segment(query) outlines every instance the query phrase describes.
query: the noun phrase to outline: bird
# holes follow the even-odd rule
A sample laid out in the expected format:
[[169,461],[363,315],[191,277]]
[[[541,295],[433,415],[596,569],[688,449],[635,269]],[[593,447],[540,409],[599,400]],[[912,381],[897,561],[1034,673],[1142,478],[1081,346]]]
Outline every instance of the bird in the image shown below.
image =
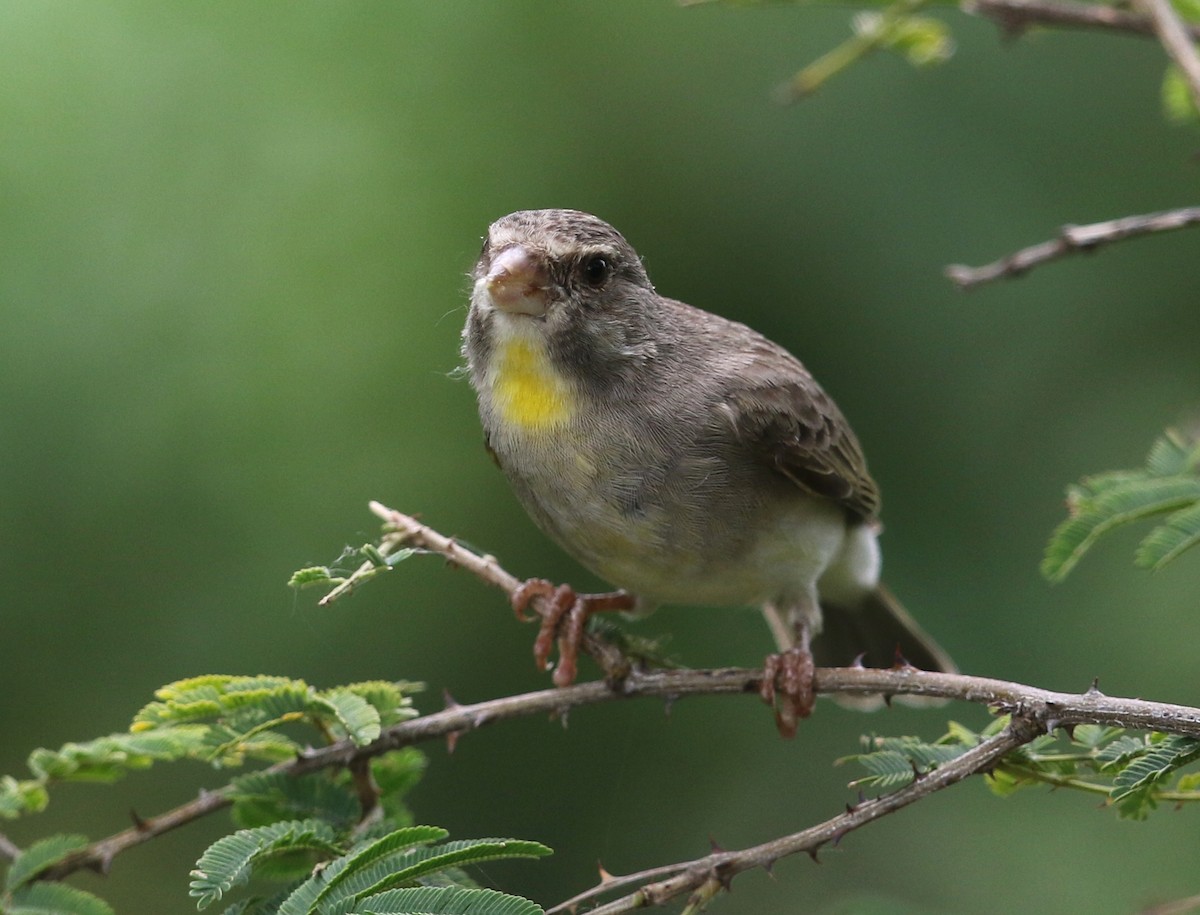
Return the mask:
[[[955,664],[880,582],[880,491],[870,475],[858,439],[836,404],[794,355],[746,325],[658,294],[637,252],[619,231],[595,215],[565,208],[516,211],[491,223],[470,277],[471,292],[461,348],[489,451],[532,520],[578,562],[617,589],[606,594],[578,594],[571,587],[531,578],[513,596],[519,616],[535,595],[547,597],[554,610],[543,618],[533,654],[544,671],[557,641],[559,658],[552,677],[558,687],[573,683],[584,626],[592,613],[616,610],[638,615],[662,605],[761,608],[778,650],[765,657],[761,691],[785,737],[812,711],[814,666],[908,665],[953,673]],[[883,704],[880,696],[841,696],[841,703],[869,709]]]

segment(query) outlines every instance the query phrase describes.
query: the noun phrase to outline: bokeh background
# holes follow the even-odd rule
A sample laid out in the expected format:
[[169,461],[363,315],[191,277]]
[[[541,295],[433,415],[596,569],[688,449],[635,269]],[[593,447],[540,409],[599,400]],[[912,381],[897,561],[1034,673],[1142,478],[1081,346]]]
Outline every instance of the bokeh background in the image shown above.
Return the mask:
[[[163,3],[116,0],[109,3],[19,2],[0,5],[0,678],[0,772],[22,775],[28,750],[120,730],[160,683],[204,672],[289,674],[322,686],[375,677],[427,680],[422,708],[437,709],[443,687],[467,702],[545,686],[530,660],[531,637],[496,594],[434,560],[418,561],[327,611],[284,587],[293,568],[330,561],[377,530],[364,504],[375,497],[493,552],[515,573],[597,585],[532,527],[483,451],[469,386],[454,377],[468,271],[488,222],[514,209],[570,205],[613,221],[641,252],[660,291],[750,323],[794,349],[836,397],[855,425],[885,495],[887,580],[968,672],[1081,690],[1097,675],[1105,691],[1195,704],[1200,561],[1190,556],[1154,577],[1131,567],[1133,536],[1102,545],[1064,586],[1047,586],[1036,567],[1068,482],[1087,472],[1137,464],[1163,426],[1193,418],[1200,399],[1200,264],[1195,233],[1133,242],[963,296],[940,273],[948,262],[980,263],[1051,235],[1056,227],[1195,202],[1197,133],[1164,124],[1157,99],[1164,56],[1151,40],[1045,33],[1007,44],[989,24],[950,12],[960,51],[944,68],[917,72],[895,57],[874,57],[794,108],[773,102],[772,88],[848,32],[845,9],[678,7],[671,2]],[[564,728],[543,720],[518,721],[464,738],[452,756],[432,745],[428,775],[411,799],[418,817],[460,836],[515,835],[553,845],[553,860],[491,868],[484,877],[549,905],[591,884],[597,859],[617,873],[751,843],[807,826],[842,809],[852,771],[831,766],[868,731],[940,735],[948,715],[980,727],[987,715],[975,706],[863,716],[823,704],[795,741],[780,741],[765,709],[745,698],[583,709]],[[974,780],[849,837],[816,867],[806,859],[742,877],[714,911],[992,913],[1043,909],[1115,914],[1199,891],[1197,811],[1160,811],[1150,823],[1122,823],[1088,797],[1035,790],[1001,801]],[[55,792],[48,813],[1,827],[19,843],[58,829],[102,835],[187,798],[220,775],[182,764],[128,779],[116,790],[74,785]],[[214,817],[120,857],[110,877],[77,877],[126,913],[190,911],[186,871],[228,823]],[[770,642],[757,614],[669,609],[638,625],[691,665],[757,664]]]

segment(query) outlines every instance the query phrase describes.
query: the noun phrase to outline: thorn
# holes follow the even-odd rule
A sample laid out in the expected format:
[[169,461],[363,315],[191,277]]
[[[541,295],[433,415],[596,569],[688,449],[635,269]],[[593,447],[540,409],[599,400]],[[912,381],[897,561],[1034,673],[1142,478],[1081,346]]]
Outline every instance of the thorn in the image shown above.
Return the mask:
[[664,699],[664,713],[665,717],[670,717],[675,703],[678,697],[673,694],[668,694]]
[[853,660],[850,666],[857,669],[865,669],[865,665],[864,661],[865,657],[865,651],[857,655]]
[[846,801],[845,806],[845,813],[849,814],[853,814],[856,810],[858,806],[857,804],[852,804]]
[[894,654],[894,658],[893,669],[900,670],[917,670],[904,656],[901,652],[899,645],[897,645]]
[[886,706],[890,709],[892,705],[893,694],[889,693],[882,693],[881,696]]
[[775,878],[774,867],[777,859],[771,859],[763,864],[762,867],[766,874],[773,879]]
[[460,703],[458,703],[447,688],[444,688],[442,694],[445,709],[453,709],[461,707]]
[[713,853],[721,853],[726,850],[720,845],[714,837],[710,833],[709,840],[710,848]]
[[606,869],[602,863],[598,861],[597,864],[601,887],[617,879],[610,873]]
[[1098,688],[1099,677],[1094,678],[1085,695],[1091,697],[1101,697],[1105,695]]
[[143,832],[148,828],[148,824],[134,809],[130,809],[129,814],[135,829],[139,832]]
[[447,752],[451,754],[455,751],[459,738],[464,732],[462,730],[447,732],[446,739]]
[[816,864],[821,864],[818,854],[818,847],[814,847],[807,849],[807,853],[812,861]]
[[832,837],[829,843],[832,847],[838,847],[841,839],[846,833],[845,831],[837,831]]

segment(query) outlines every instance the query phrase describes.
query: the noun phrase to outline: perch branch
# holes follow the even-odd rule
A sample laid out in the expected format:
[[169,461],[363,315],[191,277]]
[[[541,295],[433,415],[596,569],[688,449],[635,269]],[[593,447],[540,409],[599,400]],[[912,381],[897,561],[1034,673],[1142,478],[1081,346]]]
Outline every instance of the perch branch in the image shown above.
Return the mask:
[[[590,910],[588,915],[619,915],[652,905],[657,906],[685,894],[690,894],[689,904],[698,904],[728,886],[736,875],[750,869],[762,868],[768,870],[781,858],[804,851],[815,859],[820,848],[829,843],[836,843],[848,833],[977,773],[987,771],[1009,752],[1026,743],[1042,732],[1042,726],[1022,718],[1014,718],[1004,730],[895,792],[848,806],[845,812],[805,830],[738,851],[719,851],[702,858],[621,877],[608,877],[597,886],[548,910],[546,915],[558,915],[572,911],[580,903],[633,883],[645,883],[634,892]],[[670,875],[657,882],[645,884],[646,880],[661,875]]]
[[1124,217],[1103,222],[1080,226],[1069,225],[1061,227],[1059,237],[1023,249],[987,265],[973,268],[963,265],[950,265],[945,270],[946,275],[963,290],[998,279],[1016,277],[1041,264],[1076,253],[1091,251],[1107,244],[1143,235],[1180,229],[1200,222],[1200,207],[1187,207],[1158,213]]
[[[509,719],[563,714],[574,708],[633,697],[652,697],[673,701],[690,696],[745,694],[758,698],[761,669],[726,668],[722,669],[632,671],[618,682],[595,681],[451,707],[388,727],[376,741],[359,747],[347,739],[310,751],[292,761],[276,764],[265,771],[297,775],[333,767],[345,767],[402,747],[461,734]],[[996,711],[1010,713],[1045,730],[1082,724],[1098,724],[1200,737],[1200,708],[1104,695],[1094,688],[1078,694],[1056,692],[997,679],[903,669],[818,668],[813,686],[818,694],[903,694],[952,699],[984,705]],[[59,879],[84,868],[106,873],[117,854],[231,804],[232,788],[226,787],[203,793],[196,799],[94,843],[69,856],[42,874],[43,879]]]

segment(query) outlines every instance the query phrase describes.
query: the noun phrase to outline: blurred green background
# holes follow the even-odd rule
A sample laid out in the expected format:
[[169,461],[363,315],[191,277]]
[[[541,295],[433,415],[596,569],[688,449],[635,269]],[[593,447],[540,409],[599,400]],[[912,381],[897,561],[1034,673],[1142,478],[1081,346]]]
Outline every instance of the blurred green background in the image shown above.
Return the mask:
[[[771,102],[772,87],[847,34],[846,10],[698,8],[655,2],[119,3],[14,2],[0,6],[0,573],[5,583],[0,641],[0,771],[21,775],[28,750],[120,730],[160,683],[204,672],[289,674],[323,686],[376,677],[427,680],[422,708],[436,710],[443,687],[464,703],[546,685],[529,658],[533,631],[516,624],[500,596],[434,560],[420,561],[327,611],[284,587],[289,573],[376,533],[364,503],[375,497],[498,555],[513,572],[596,585],[532,527],[483,451],[470,388],[453,378],[469,270],[488,222],[514,209],[569,205],[611,220],[641,252],[660,291],[750,323],[793,349],[837,398],[857,429],[885,495],[887,580],[967,672],[1081,690],[1097,675],[1105,691],[1200,704],[1195,662],[1200,561],[1189,556],[1155,577],[1132,568],[1130,536],[1102,545],[1065,585],[1050,588],[1036,570],[1046,536],[1061,515],[1063,485],[1087,472],[1139,463],[1155,434],[1197,407],[1200,265],[1194,232],[1130,243],[963,296],[940,273],[947,262],[980,263],[1051,235],[1056,227],[1195,202],[1197,134],[1164,125],[1157,100],[1164,55],[1150,40],[1049,33],[1006,44],[989,24],[950,13],[961,49],[946,67],[917,72],[893,57],[873,58],[795,108]],[[840,811],[852,772],[830,766],[867,732],[941,734],[947,714],[979,727],[987,716],[975,706],[863,716],[824,704],[792,743],[778,739],[767,711],[747,698],[583,709],[569,725],[522,720],[466,737],[451,757],[438,745],[412,802],[419,820],[446,826],[455,836],[514,835],[553,845],[553,860],[494,867],[484,877],[549,905],[589,885],[598,858],[614,873],[646,867],[788,833]],[[743,877],[713,911],[995,913],[1050,908],[1113,914],[1199,891],[1196,810],[1159,812],[1149,824],[1121,822],[1086,797],[1033,790],[1002,802],[973,780],[848,838],[834,851]],[[47,814],[0,827],[21,844],[55,829],[103,835],[188,798],[220,774],[178,765],[127,780],[116,790],[75,785],[55,792]],[[219,816],[119,857],[110,878],[77,877],[126,913],[190,911],[186,873],[204,845],[228,826]],[[638,625],[692,665],[758,664],[770,641],[756,614],[669,609]]]

